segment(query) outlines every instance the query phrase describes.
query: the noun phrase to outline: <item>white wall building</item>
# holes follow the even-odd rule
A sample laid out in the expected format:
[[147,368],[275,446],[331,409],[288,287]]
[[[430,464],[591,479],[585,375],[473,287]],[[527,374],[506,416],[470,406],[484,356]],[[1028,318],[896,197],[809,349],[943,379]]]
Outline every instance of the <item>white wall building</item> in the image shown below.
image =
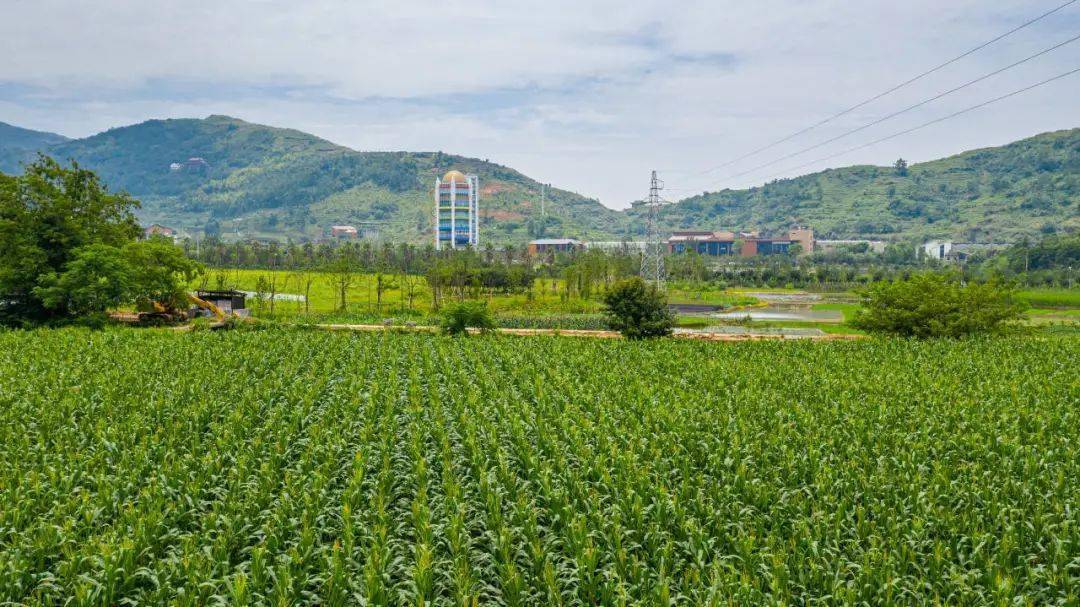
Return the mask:
[[634,251],[643,251],[650,243],[643,241],[587,241],[582,244],[585,249],[594,249],[608,251],[621,251],[625,252]]
[[944,261],[964,261],[971,255],[978,253],[985,254],[991,254],[1011,246],[1009,243],[964,243],[945,241],[929,241],[922,246],[922,250],[925,256],[929,258]]
[[875,240],[849,239],[842,239],[838,240],[815,240],[815,246],[824,251],[832,251],[844,247],[854,246],[862,244],[866,244],[871,252],[878,253],[884,253],[887,243],[883,241]]

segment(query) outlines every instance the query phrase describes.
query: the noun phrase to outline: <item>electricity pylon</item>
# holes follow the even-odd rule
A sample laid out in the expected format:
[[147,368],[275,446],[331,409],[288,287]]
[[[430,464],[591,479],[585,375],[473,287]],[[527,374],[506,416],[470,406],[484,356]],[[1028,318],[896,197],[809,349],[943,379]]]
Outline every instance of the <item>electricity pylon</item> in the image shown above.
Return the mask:
[[664,246],[661,240],[658,222],[659,209],[662,203],[659,193],[664,184],[658,179],[655,169],[651,175],[650,193],[647,205],[647,218],[645,244],[642,254],[641,265],[641,277],[647,283],[651,283],[659,290],[664,290],[666,276],[664,264]]

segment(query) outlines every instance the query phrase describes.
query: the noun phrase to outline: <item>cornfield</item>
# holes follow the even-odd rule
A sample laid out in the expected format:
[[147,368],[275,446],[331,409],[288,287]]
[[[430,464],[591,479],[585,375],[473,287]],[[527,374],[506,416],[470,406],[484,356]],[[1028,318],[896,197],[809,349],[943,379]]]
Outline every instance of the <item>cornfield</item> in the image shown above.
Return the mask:
[[574,314],[552,315],[508,315],[497,315],[495,319],[497,326],[505,328],[526,329],[555,329],[578,330],[607,330],[609,326],[607,317],[603,314]]
[[0,332],[0,603],[95,605],[141,604],[370,605],[814,605],[819,604],[1076,605],[1080,599],[1080,342],[1069,339],[1002,339],[967,342],[752,343],[730,344],[499,337],[460,339],[411,334],[334,334],[286,330],[183,334],[152,330]]

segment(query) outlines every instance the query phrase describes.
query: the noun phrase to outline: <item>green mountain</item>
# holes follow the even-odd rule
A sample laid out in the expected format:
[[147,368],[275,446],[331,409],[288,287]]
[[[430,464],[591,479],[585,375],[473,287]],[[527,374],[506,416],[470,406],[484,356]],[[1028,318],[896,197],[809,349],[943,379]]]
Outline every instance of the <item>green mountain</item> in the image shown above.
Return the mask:
[[[908,238],[953,238],[974,241],[1010,241],[1026,234],[1080,231],[1080,128],[1039,135],[1001,147],[976,150],[940,160],[911,165],[906,172],[893,167],[853,166],[777,181],[756,188],[705,193],[664,208],[659,216],[668,229],[742,227],[779,231],[794,225],[812,226],[819,238],[866,238],[888,240]],[[640,219],[640,208],[629,213]]]
[[[0,170],[11,173],[41,150],[59,159],[72,159],[99,172],[111,188],[126,190],[143,202],[139,218],[193,232],[217,228],[227,237],[315,239],[336,223],[366,227],[387,239],[426,242],[431,228],[431,189],[435,178],[451,168],[480,175],[484,241],[520,244],[540,236],[591,239],[639,238],[644,231],[644,210],[638,205],[624,212],[610,210],[596,201],[565,190],[548,188],[546,216],[540,214],[540,184],[512,169],[486,161],[438,152],[359,152],[299,131],[257,125],[221,115],[202,119],[152,120],[76,140],[0,124]],[[747,189],[704,193],[664,207],[660,216],[664,229],[711,229],[734,228],[782,231],[795,224],[812,226],[819,237],[895,239],[949,238],[985,241],[1013,240],[1022,235],[1080,230],[1080,129],[1040,135],[1002,147],[977,150],[941,160],[912,165],[905,173],[893,167],[859,166],[830,170]]]
[[54,145],[70,141],[66,137],[53,133],[31,130],[0,122],[0,171],[10,173],[19,171],[20,163],[27,160],[32,160],[38,150],[42,150]]
[[317,238],[333,224],[354,224],[378,231],[382,237],[420,242],[430,234],[433,179],[451,169],[478,174],[486,218],[482,219],[485,239],[495,243],[522,242],[538,234],[558,235],[569,230],[584,237],[608,234],[600,226],[617,220],[619,214],[589,199],[565,190],[548,189],[548,208],[557,209],[545,218],[539,214],[539,184],[512,169],[485,161],[442,153],[358,152],[296,130],[265,127],[221,115],[202,119],[155,120],[110,130],[90,137],[47,146],[42,149],[58,159],[72,159],[99,172],[112,189],[124,189],[143,202],[139,219],[197,232],[210,224],[219,226],[223,234],[265,238]]

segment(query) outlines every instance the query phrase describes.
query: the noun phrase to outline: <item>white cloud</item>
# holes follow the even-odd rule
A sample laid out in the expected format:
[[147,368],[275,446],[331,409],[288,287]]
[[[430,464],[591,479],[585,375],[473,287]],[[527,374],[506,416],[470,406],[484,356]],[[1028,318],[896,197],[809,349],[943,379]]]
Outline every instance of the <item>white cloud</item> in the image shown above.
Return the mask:
[[[125,0],[85,3],[9,0],[0,31],[0,120],[77,136],[149,118],[225,113],[253,121],[306,130],[357,149],[441,150],[492,159],[619,208],[645,192],[649,168],[663,168],[674,197],[707,188],[752,185],[779,171],[1079,66],[1080,42],[864,134],[735,180],[725,177],[826,138],[1044,48],[1080,30],[1080,9],[1070,8],[892,96],[806,136],[725,170],[700,172],[825,117],[990,38],[1053,6],[1055,1],[1001,0],[997,2],[913,0],[906,3],[809,0],[643,2],[502,1],[408,2],[290,1],[156,2]],[[1080,76],[956,120],[831,162],[835,167],[860,162],[886,163],[900,155],[922,161],[977,146],[998,144],[1046,130],[1078,126]]]

